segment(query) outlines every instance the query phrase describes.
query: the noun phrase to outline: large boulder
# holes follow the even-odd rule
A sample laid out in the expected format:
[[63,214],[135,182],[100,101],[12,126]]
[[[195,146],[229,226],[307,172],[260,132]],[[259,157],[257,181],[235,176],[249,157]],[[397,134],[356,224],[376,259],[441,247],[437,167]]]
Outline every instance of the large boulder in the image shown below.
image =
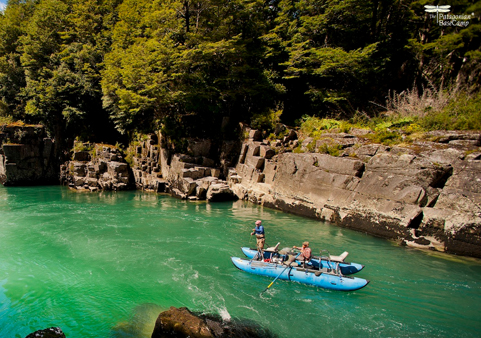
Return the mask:
[[151,337],[154,338],[165,338],[169,337],[182,338],[213,338],[215,337],[205,321],[197,316],[191,313],[187,308],[183,307],[179,308],[172,307],[167,311],[162,312],[158,317],[155,324],[154,330]]
[[180,308],[171,307],[170,309],[161,313],[157,318],[151,338],[245,338],[272,338],[276,337],[273,333],[263,328],[258,324],[249,320],[243,320],[233,319],[223,320],[220,316],[216,315],[203,314],[199,315],[193,313],[184,307]]

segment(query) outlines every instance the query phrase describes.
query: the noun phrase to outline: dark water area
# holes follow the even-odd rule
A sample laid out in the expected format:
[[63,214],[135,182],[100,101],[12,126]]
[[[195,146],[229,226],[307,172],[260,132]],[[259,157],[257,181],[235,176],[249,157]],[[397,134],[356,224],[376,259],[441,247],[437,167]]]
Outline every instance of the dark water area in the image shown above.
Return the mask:
[[[279,212],[241,201],[216,203],[181,201],[168,196],[138,192],[96,193],[78,193],[59,186],[40,187],[0,188],[0,338],[23,337],[34,331],[53,326],[60,326],[68,338],[81,337],[144,338],[151,336],[157,315],[171,306],[186,307],[193,311],[220,316],[226,320],[255,323],[276,337],[479,337],[481,330],[481,262],[477,260],[409,249],[384,240],[317,221]],[[315,254],[324,248],[337,255],[346,250],[350,253],[346,260],[367,265],[357,276],[371,281],[367,287],[353,292],[330,291],[287,281],[278,281],[268,291],[260,295],[272,279],[243,272],[233,266],[230,256],[242,256],[240,246],[255,246],[254,240],[249,234],[256,219],[262,219],[267,233],[267,243],[272,246],[279,242],[281,248],[299,244],[308,239]]]

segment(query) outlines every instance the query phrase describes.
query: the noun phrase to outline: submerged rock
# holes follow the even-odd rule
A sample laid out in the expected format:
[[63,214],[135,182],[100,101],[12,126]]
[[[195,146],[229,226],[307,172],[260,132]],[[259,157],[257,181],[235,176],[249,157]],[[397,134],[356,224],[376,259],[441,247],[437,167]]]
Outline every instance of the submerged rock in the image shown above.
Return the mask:
[[66,337],[62,330],[58,327],[52,327],[50,328],[36,331],[32,333],[25,337],[26,338],[66,338]]

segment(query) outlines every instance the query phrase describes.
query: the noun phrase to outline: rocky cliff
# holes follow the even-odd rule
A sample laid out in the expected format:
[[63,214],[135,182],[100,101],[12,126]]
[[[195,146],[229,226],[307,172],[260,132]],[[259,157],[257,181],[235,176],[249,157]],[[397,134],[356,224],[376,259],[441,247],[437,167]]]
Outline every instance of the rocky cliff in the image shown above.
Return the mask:
[[102,190],[114,190],[112,191],[126,190],[134,188],[133,179],[129,165],[125,161],[123,154],[119,149],[111,145],[99,144],[94,144],[75,142],[72,160],[66,163],[61,166],[61,183],[74,189],[95,191]]
[[58,162],[54,155],[54,142],[47,135],[44,127],[39,125],[9,124],[11,125],[0,125],[0,182],[6,185],[26,185],[49,184],[58,184],[59,173]]
[[229,170],[236,162],[240,143],[232,141],[227,141],[215,145],[211,140],[191,139],[187,140],[187,154],[181,154],[173,152],[160,133],[149,135],[145,140],[134,143],[128,150],[130,157],[136,185],[138,189],[169,193],[178,198],[193,200],[206,200],[213,201],[237,199],[237,197],[229,187],[225,179]]
[[[209,152],[210,142],[195,140],[189,154],[170,154],[159,141],[160,137],[152,138],[142,144],[137,152],[139,156],[136,163],[145,163],[147,169],[139,167],[136,176],[137,187],[152,187],[152,170],[156,176],[155,180],[162,179],[164,190],[178,197],[190,199],[231,199],[236,197],[269,207],[322,220],[377,236],[398,241],[406,245],[476,257],[481,257],[481,144],[480,133],[437,132],[425,135],[423,140],[400,146],[390,147],[373,143],[364,137],[366,131],[353,129],[349,134],[343,133],[324,134],[320,139],[299,139],[296,131],[283,128],[279,129],[277,138],[265,140],[260,131],[250,130],[249,136],[237,151],[238,159],[219,168],[219,161],[203,156]],[[339,150],[334,156],[322,152],[326,143],[330,148]]]
[[479,133],[433,133],[430,141],[417,142],[401,147],[388,147],[371,143],[352,134],[326,134],[318,143],[329,142],[341,150],[338,156],[309,152],[311,140],[296,141],[286,139],[274,143],[260,138],[259,133],[251,132],[250,137],[243,145],[238,164],[228,177],[230,186],[239,197],[262,205],[328,221],[342,226],[385,238],[399,240],[404,244],[470,256],[481,257],[481,157]]

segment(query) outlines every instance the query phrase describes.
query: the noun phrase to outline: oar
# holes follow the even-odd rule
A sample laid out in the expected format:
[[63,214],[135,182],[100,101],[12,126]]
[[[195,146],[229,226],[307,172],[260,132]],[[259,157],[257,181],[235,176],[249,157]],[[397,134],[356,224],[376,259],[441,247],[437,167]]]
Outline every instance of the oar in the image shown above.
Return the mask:
[[[282,274],[286,269],[290,267],[290,266],[294,260],[287,266],[286,267],[269,285],[268,285],[266,289],[261,292],[261,294],[268,290]],[[296,256],[295,258],[297,258],[301,253],[300,251]]]

